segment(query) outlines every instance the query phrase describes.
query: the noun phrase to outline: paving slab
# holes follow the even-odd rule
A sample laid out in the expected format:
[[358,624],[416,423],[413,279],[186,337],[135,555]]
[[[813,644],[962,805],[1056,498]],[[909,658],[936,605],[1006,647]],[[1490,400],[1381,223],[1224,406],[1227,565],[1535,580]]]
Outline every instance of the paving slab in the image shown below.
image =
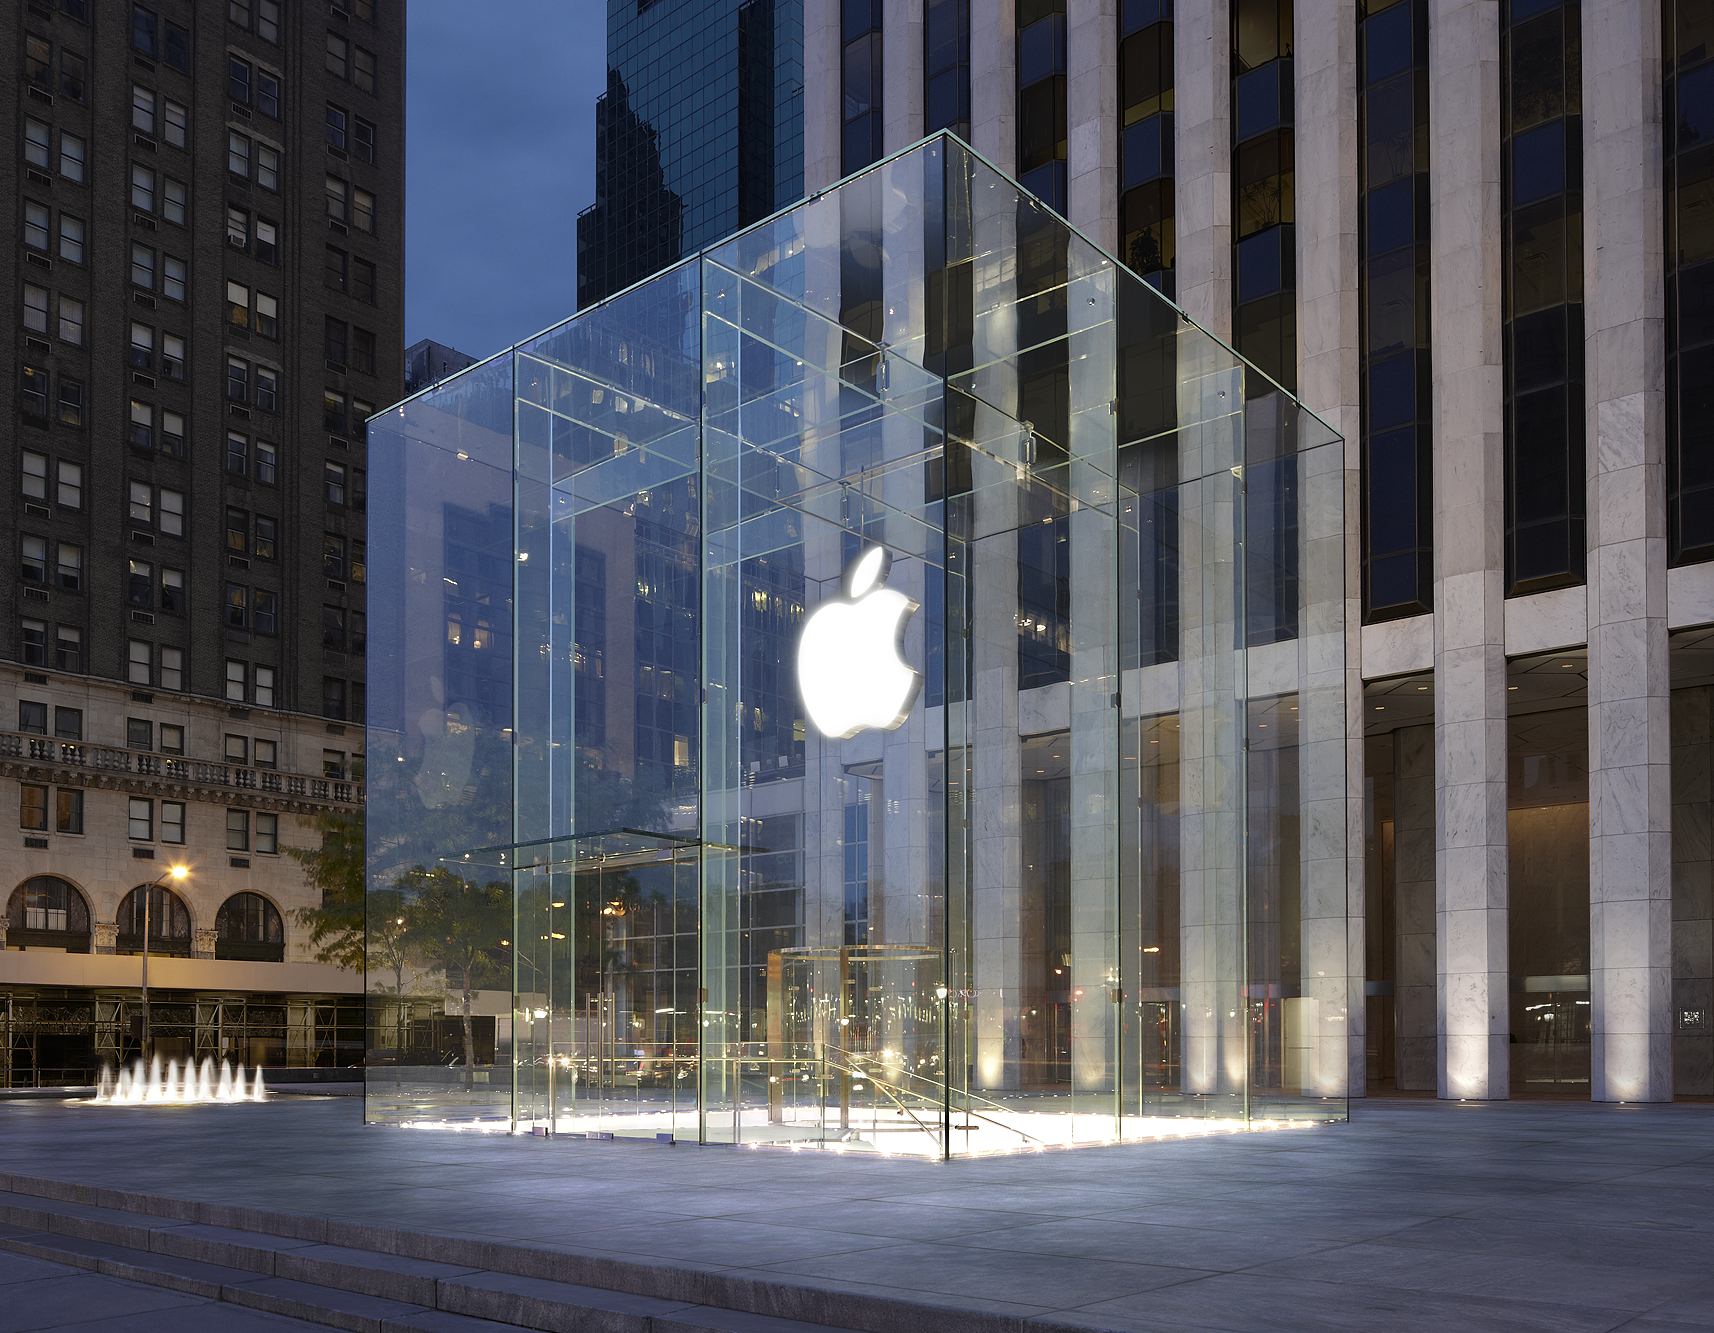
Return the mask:
[[[165,1115],[33,1101],[0,1103],[0,1186],[22,1228],[36,1223],[46,1196],[87,1205],[146,1200],[135,1222],[152,1251],[242,1267],[338,1263],[340,1245],[393,1252],[418,1298],[449,1278],[433,1265],[600,1286],[648,1305],[611,1310],[704,1328],[797,1333],[756,1322],[852,1319],[852,1327],[1169,1329],[1458,1328],[1676,1333],[1714,1320],[1714,1107],[1621,1107],[1539,1102],[1463,1104],[1418,1100],[1356,1102],[1349,1125],[950,1163],[630,1143],[525,1139],[362,1126],[356,1100],[286,1100],[252,1108],[194,1108]],[[501,1286],[465,1311],[354,1309],[364,1328],[473,1333],[481,1327],[433,1321],[523,1310],[530,1294]],[[234,1228],[266,1221],[281,1237],[268,1242]],[[65,1277],[7,1281],[7,1293]]]

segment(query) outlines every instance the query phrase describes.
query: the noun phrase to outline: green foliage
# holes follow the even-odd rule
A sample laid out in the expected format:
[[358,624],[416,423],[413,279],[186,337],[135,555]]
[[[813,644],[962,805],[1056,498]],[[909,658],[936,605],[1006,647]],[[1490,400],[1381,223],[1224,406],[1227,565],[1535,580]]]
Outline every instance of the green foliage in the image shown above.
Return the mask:
[[365,826],[362,811],[328,811],[314,821],[322,838],[318,848],[286,847],[286,853],[304,867],[307,881],[322,892],[320,905],[295,909],[294,918],[308,929],[317,960],[361,973],[365,960]]

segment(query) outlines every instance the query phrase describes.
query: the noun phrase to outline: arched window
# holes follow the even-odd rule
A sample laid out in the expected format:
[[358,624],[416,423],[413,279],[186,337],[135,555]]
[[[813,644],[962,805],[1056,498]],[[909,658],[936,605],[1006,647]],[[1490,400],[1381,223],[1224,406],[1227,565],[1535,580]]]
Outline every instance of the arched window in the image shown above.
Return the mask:
[[37,947],[64,949],[69,952],[86,953],[90,951],[90,919],[88,906],[81,893],[70,883],[56,876],[44,875],[28,879],[12,892],[7,909],[7,944],[12,947]]
[[147,920],[149,952],[174,956],[190,956],[192,946],[189,910],[179,895],[165,886],[144,884],[132,889],[121,902],[117,915],[116,951],[121,954],[142,952],[145,912],[144,895],[148,894]]
[[262,895],[242,891],[227,899],[218,911],[216,923],[216,957],[220,959],[267,961],[284,961],[283,919],[277,908]]

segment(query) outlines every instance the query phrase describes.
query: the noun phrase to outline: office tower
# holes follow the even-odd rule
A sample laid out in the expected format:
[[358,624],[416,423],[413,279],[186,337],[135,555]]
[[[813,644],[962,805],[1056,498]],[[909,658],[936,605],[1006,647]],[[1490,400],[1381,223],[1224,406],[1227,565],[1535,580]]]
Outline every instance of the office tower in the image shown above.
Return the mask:
[[[1319,413],[1346,439],[1347,707],[1343,734],[1300,739],[1350,748],[1349,820],[1368,837],[1351,875],[1351,1089],[1409,1089],[1479,1099],[1531,1092],[1621,1100],[1714,1094],[1714,955],[1709,922],[1714,494],[1707,381],[1708,180],[1714,28],[1704,7],[1673,0],[1375,0],[1294,6],[1290,0],[848,0],[811,9],[805,32],[805,186],[808,193],[947,126]],[[1018,550],[1017,596],[1028,620],[1016,668],[1048,690],[1065,669],[1047,651],[1071,566],[1042,537]],[[1249,645],[1290,642],[1303,627],[1290,533],[1274,522],[1247,595]],[[1291,512],[1292,470],[1265,425],[1274,395],[1259,377],[1245,395],[1247,515]],[[1144,499],[1169,496],[1181,459],[1132,422],[1125,466]],[[1159,634],[1144,668],[1176,671],[1185,626],[1169,585],[1150,599]],[[1248,710],[1252,729],[1273,690],[1257,679]],[[1171,685],[1155,720],[1175,717]]]
[[800,197],[802,190],[802,0],[751,0],[717,6],[697,0],[607,0],[608,86],[596,105],[596,200],[577,220],[578,305],[586,306]]
[[[358,976],[322,961],[295,912],[320,900],[288,848],[317,846],[325,820],[361,812],[364,744],[366,418],[402,386],[403,5],[365,0],[153,0],[145,4],[34,0],[12,7],[0,98],[14,150],[0,167],[0,194],[13,201],[9,318],[0,327],[0,495],[16,578],[0,581],[0,803],[18,811],[18,834],[0,854],[0,887],[8,896],[0,979],[8,1022],[0,1083],[78,1082],[137,1050],[139,960],[147,900],[153,1047],[163,1055],[235,1057],[266,1064],[348,1064],[359,1041]],[[148,890],[174,864],[189,866],[189,879]]]
[[476,358],[449,346],[430,339],[422,339],[404,350],[404,389],[407,394],[414,393],[475,363]]

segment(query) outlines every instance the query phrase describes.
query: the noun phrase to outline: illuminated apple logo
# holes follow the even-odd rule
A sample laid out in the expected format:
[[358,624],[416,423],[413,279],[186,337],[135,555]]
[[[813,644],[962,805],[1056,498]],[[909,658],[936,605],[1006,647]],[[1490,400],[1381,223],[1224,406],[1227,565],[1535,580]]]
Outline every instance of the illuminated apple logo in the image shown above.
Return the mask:
[[799,694],[810,720],[823,735],[840,741],[867,729],[892,730],[907,718],[920,686],[920,676],[899,655],[906,620],[918,605],[901,592],[883,587],[889,563],[885,549],[874,546],[854,563],[848,577],[848,598],[822,603],[805,622],[798,641],[796,666]]

